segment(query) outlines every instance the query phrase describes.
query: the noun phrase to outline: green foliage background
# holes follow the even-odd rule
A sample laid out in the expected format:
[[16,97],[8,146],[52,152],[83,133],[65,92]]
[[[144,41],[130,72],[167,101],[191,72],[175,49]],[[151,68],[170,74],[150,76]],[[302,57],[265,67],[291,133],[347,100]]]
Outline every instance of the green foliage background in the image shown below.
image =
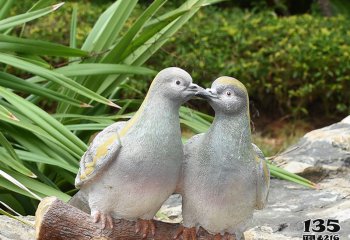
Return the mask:
[[320,16],[303,15],[278,18],[272,11],[254,13],[233,9],[219,10],[214,8],[202,10],[189,24],[185,26],[177,36],[172,38],[163,50],[152,57],[150,61],[152,66],[167,66],[173,64],[190,70],[195,80],[201,84],[208,87],[215,78],[221,75],[233,76],[245,83],[252,99],[262,112],[274,115],[279,115],[291,114],[295,116],[303,116],[310,112],[314,115],[346,115],[350,113],[350,32],[349,28],[350,20],[343,16],[328,18]]
[[[255,12],[229,7],[220,8],[216,7],[207,7],[201,11],[173,37],[169,39],[167,44],[151,58],[147,65],[151,68],[159,70],[166,67],[175,65],[183,68],[191,72],[196,82],[208,87],[215,78],[221,75],[227,75],[236,77],[247,85],[251,99],[260,112],[276,117],[290,114],[295,117],[304,117],[308,115],[315,116],[342,117],[350,113],[350,32],[348,28],[350,21],[345,15],[338,15],[328,18],[318,15],[305,14],[282,17],[278,17],[275,12],[267,9]],[[77,34],[77,46],[81,45],[93,22],[108,4],[97,4],[93,2],[86,1],[82,4],[68,2],[64,7],[65,11],[59,11],[44,17],[45,20],[31,23],[25,28],[24,35],[36,39],[44,39],[65,44],[69,43],[69,29],[66,24],[69,20],[72,6],[78,6],[79,10]],[[147,82],[131,79],[131,87],[139,91],[129,91],[124,97],[142,96],[147,90]],[[141,13],[146,5],[139,5],[133,15],[135,17]]]

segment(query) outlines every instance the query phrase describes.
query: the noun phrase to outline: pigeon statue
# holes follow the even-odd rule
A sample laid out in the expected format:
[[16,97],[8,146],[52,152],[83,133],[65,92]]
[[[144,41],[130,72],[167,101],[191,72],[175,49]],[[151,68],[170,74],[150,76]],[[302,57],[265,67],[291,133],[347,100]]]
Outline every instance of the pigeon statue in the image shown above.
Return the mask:
[[270,177],[269,171],[263,155],[259,148],[252,143],[250,125],[248,93],[244,85],[236,79],[229,77],[221,77],[213,82],[211,89],[199,91],[196,95],[206,99],[215,111],[215,118],[208,132],[196,135],[189,140],[184,149],[185,155],[182,174],[179,185],[179,190],[183,198],[183,227],[179,228],[175,239],[182,235],[184,240],[195,240],[197,228],[202,227],[210,233],[215,235],[214,240],[226,239],[234,239],[239,240],[244,239],[243,233],[252,218],[254,209],[263,209],[267,201]]
[[96,136],[83,156],[80,162],[80,168],[74,185],[81,190],[71,199],[70,204],[86,211],[90,211],[95,222],[101,222],[102,228],[108,227],[113,228],[112,218],[132,220],[137,220],[136,229],[145,238],[150,233],[155,234],[155,227],[152,219],[165,200],[174,192],[179,176],[183,159],[183,146],[181,140],[179,113],[180,106],[194,96],[199,89],[198,85],[192,83],[192,78],[187,72],[179,68],[171,67],[163,70],[157,74],[140,108],[129,121],[115,123],[105,129]]

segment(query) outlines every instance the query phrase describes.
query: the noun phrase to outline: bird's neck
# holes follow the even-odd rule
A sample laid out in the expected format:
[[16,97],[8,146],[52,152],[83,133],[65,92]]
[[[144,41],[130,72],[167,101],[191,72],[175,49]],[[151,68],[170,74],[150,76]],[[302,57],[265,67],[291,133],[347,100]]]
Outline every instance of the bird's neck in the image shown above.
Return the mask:
[[160,96],[153,96],[148,93],[142,104],[138,110],[134,115],[128,122],[126,126],[121,131],[120,135],[123,136],[128,132],[135,132],[139,129],[146,131],[152,132],[154,130],[164,130],[164,135],[168,132],[174,134],[180,135],[179,109],[180,105],[175,103],[170,100]]
[[250,118],[246,112],[242,112],[239,114],[231,116],[220,114],[216,114],[215,118],[208,132],[207,136],[211,136],[209,141],[217,143],[219,144],[215,148],[220,148],[226,150],[237,155],[244,155],[248,154],[251,149],[251,145],[252,139],[251,140]]

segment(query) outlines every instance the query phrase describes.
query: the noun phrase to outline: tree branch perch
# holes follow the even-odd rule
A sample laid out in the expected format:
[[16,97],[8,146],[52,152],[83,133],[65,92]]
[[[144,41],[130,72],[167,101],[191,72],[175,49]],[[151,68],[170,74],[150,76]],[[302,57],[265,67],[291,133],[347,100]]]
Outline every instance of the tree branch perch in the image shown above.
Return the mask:
[[[135,233],[135,222],[119,219],[113,219],[114,229],[101,229],[100,223],[94,223],[91,216],[80,210],[53,197],[47,197],[39,205],[37,210],[35,223],[36,227],[36,239],[41,240],[47,240],[51,239],[60,240],[76,239],[81,240],[108,240],[112,239],[133,240],[138,240],[142,239],[140,235]],[[153,237],[150,236],[146,239],[162,240],[173,239],[180,224],[171,224],[158,221],[155,221],[156,227],[156,235]],[[197,240],[212,240],[214,237],[201,228],[198,232]]]

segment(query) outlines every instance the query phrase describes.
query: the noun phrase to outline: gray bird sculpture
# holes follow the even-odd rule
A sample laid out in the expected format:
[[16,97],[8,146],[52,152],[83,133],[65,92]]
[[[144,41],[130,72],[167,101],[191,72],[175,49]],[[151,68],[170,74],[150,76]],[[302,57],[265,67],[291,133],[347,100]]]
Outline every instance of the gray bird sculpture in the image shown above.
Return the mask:
[[202,227],[215,236],[214,240],[225,239],[232,239],[234,235],[237,240],[244,239],[243,233],[251,220],[254,209],[263,209],[267,201],[270,177],[269,171],[263,154],[258,147],[252,144],[249,111],[249,103],[247,91],[243,84],[234,78],[226,77],[221,77],[213,82],[211,89],[200,91],[196,95],[206,99],[215,111],[215,119],[207,133],[195,135],[186,144],[184,150],[185,157],[179,190],[183,198],[183,227],[179,229],[176,238],[182,235],[185,240],[196,240],[196,229]]
[[80,161],[80,167],[75,184],[80,190],[70,202],[74,206],[87,210],[91,208],[91,214],[95,222],[102,222],[102,228],[113,227],[112,218],[132,220],[137,220],[136,230],[146,237],[150,231],[154,236],[155,228],[152,219],[165,200],[174,192],[179,176],[183,159],[183,146],[181,140],[179,113],[180,106],[194,96],[199,89],[198,85],[192,83],[192,78],[187,72],[179,68],[173,67],[161,70],[152,83],[145,99],[139,109],[129,121],[116,123],[108,127],[97,135]]

